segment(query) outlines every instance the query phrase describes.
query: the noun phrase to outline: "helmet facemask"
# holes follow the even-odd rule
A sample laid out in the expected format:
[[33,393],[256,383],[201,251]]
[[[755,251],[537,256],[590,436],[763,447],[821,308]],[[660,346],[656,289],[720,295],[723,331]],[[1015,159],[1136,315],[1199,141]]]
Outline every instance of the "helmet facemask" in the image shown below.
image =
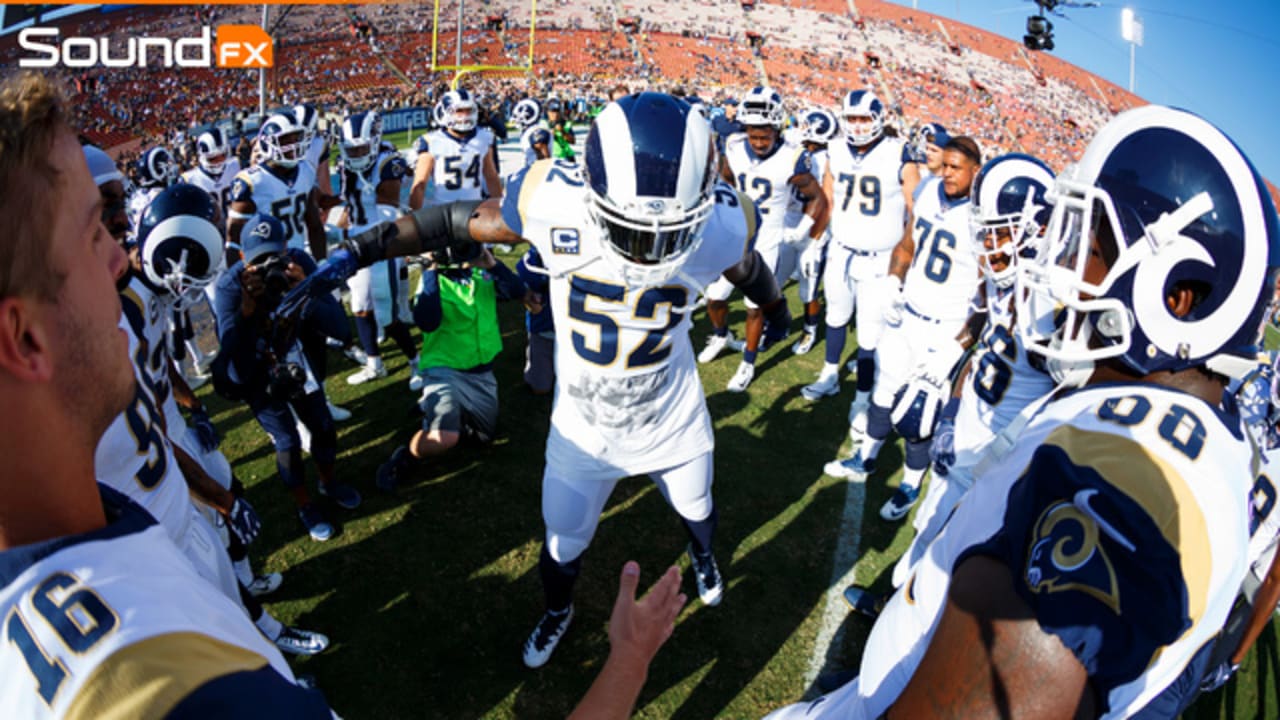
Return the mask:
[[660,285],[671,279],[701,244],[703,229],[714,208],[714,193],[703,192],[701,200],[695,207],[684,209],[677,200],[666,198],[639,198],[636,203],[621,208],[608,199],[592,192],[588,194],[588,215],[604,234],[606,251],[601,257],[615,269],[629,287],[646,287]]

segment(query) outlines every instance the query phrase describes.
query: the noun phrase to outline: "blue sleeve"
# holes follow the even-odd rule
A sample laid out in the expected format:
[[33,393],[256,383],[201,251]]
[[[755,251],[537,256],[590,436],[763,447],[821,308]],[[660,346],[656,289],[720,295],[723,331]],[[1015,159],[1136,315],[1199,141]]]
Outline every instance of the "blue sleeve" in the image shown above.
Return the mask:
[[[350,338],[350,326],[343,308],[339,301],[330,293],[324,293],[313,298],[302,314],[302,319],[308,327],[328,337],[344,341]],[[299,265],[308,276],[317,271],[317,265],[310,255],[298,249],[288,249],[290,260]]]
[[526,286],[514,272],[499,260],[488,272],[493,276],[497,295],[500,299],[509,300],[523,298],[527,290]]
[[[927,182],[928,178],[924,181],[919,182],[913,190],[912,196],[913,204],[919,201],[919,199],[923,193],[924,189],[933,183]],[[901,168],[899,174],[901,177]]]
[[792,171],[791,176],[807,174],[812,174],[812,169],[811,154],[808,150],[804,150],[798,156]]
[[173,707],[165,717],[174,720],[196,720],[234,717],[239,718],[278,718],[282,720],[307,719],[325,720],[333,717],[324,697],[318,690],[305,689],[290,682],[268,665],[255,671],[236,672],[212,679],[189,693]]
[[1031,607],[1042,630],[1057,637],[1081,662],[1103,701],[1111,690],[1140,676],[1163,648],[1178,639],[1191,625],[1188,590],[1182,571],[1180,555],[1149,512],[1090,466],[1077,464],[1050,436],[1011,488],[1002,528],[990,539],[965,551],[963,558],[977,553],[1001,560],[1014,574],[1014,590]]
[[253,202],[252,188],[247,181],[237,176],[232,183],[229,196],[230,202]]
[[514,232],[519,235],[523,235],[523,224],[519,209],[519,201],[523,183],[531,166],[525,167],[509,176],[504,190],[501,207],[501,213],[505,224]]
[[422,332],[431,332],[438,328],[442,319],[442,312],[438,272],[434,270],[424,270],[421,277],[421,289],[414,301],[413,312],[414,322]]
[[530,248],[518,262],[516,269],[517,274],[527,287],[539,292],[545,292],[549,285],[548,277],[545,273],[536,271],[530,268],[545,268],[540,255],[536,249]]
[[397,156],[386,161],[382,166],[378,183],[390,181],[400,181],[409,174],[409,168],[402,156]]
[[429,152],[429,143],[426,135],[424,134],[415,141],[414,148],[416,152],[420,154]]
[[259,335],[257,323],[241,315],[240,309],[241,293],[240,275],[245,265],[240,261],[227,270],[219,279],[215,293],[214,310],[217,321],[220,348],[220,353],[228,355],[241,381],[246,383],[257,373],[256,351]]

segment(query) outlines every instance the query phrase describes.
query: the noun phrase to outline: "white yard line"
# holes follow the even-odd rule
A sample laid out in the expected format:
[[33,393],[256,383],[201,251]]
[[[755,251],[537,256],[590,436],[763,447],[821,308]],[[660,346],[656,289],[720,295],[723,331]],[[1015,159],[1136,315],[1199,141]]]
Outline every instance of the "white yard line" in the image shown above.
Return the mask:
[[825,667],[829,649],[842,641],[844,622],[850,611],[842,596],[843,590],[855,581],[855,564],[859,558],[862,521],[866,496],[866,485],[864,481],[847,483],[846,497],[837,538],[837,546],[834,554],[831,578],[825,601],[822,620],[804,677],[804,686],[808,688],[813,686],[815,680]]

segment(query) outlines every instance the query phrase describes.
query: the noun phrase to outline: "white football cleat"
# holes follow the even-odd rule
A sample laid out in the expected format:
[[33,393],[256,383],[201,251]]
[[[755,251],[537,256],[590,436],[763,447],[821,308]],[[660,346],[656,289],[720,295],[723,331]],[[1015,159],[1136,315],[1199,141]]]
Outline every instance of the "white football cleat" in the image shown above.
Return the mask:
[[734,375],[727,384],[727,390],[731,392],[744,392],[754,378],[754,365],[743,360]]
[[804,386],[801,390],[801,394],[806,400],[815,401],[824,397],[833,396],[839,393],[839,381],[838,374],[834,373],[827,374],[823,372],[814,383]]
[[740,351],[744,347],[745,343],[734,338],[733,334],[730,330],[724,336],[713,334],[708,337],[704,349],[698,354],[697,359],[699,363],[708,363],[715,359],[721,352],[727,348],[731,350]]
[[388,373],[382,361],[381,357],[374,356],[369,359],[365,366],[347,378],[348,385],[359,385],[377,379],[386,377]]
[[806,328],[800,339],[795,342],[792,346],[792,353],[798,355],[806,354],[813,348],[816,343],[816,330],[811,330]]

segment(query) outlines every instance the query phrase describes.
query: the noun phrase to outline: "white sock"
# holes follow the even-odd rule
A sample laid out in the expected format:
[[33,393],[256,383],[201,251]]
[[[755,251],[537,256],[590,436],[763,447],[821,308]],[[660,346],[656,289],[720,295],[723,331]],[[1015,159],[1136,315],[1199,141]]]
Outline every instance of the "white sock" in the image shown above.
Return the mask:
[[238,580],[247,588],[252,583],[255,578],[252,570],[250,561],[246,558],[233,562],[233,566]]
[[836,376],[838,373],[839,365],[835,363],[827,363],[825,362],[820,372],[819,379],[821,379],[832,376]]
[[274,642],[279,637],[283,630],[283,625],[265,610],[255,623],[259,630],[270,640]]
[[872,460],[876,458],[880,449],[884,443],[886,439],[876,439],[868,436],[863,442],[861,446],[861,450],[864,460]]
[[903,474],[903,478],[900,486],[913,488],[918,490],[920,488],[925,471],[925,469],[920,469],[916,470],[904,467]]
[[861,405],[867,407],[870,405],[870,391],[856,391],[854,401],[854,405]]

